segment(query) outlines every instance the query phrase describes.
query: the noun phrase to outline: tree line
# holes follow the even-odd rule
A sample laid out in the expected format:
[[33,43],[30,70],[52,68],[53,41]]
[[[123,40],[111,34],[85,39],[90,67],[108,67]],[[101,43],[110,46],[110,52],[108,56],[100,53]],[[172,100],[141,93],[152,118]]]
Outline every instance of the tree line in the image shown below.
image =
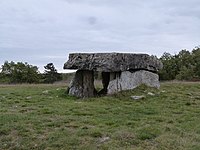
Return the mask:
[[[160,80],[177,80],[196,81],[200,81],[200,47],[195,47],[191,52],[187,50],[182,50],[177,54],[172,55],[172,54],[165,52],[159,59],[163,64],[163,69],[159,71],[158,75],[159,73]],[[53,64],[54,63],[49,63],[43,68],[45,69],[44,73],[40,73],[37,66],[34,66],[27,63],[19,62],[16,63],[12,61],[11,62],[5,61],[3,65],[1,66],[0,70],[0,83],[9,83],[13,84],[18,83],[53,83],[60,80],[67,79],[70,75],[58,73],[57,70]]]
[[11,62],[5,61],[1,68],[0,77],[0,83],[7,83],[11,84],[22,83],[53,83],[53,82],[62,80],[62,74],[58,73],[56,69],[53,64],[54,63],[48,63],[45,67],[44,65],[45,70],[44,73],[40,73],[37,66],[35,66],[31,65],[26,62],[25,63],[21,62],[18,62],[16,63],[12,61]]
[[162,61],[163,65],[163,69],[159,71],[160,80],[178,80],[195,81],[199,81],[200,79],[200,47],[195,47],[191,52],[187,50],[182,50],[177,54],[173,55],[165,52],[161,57],[160,60]]

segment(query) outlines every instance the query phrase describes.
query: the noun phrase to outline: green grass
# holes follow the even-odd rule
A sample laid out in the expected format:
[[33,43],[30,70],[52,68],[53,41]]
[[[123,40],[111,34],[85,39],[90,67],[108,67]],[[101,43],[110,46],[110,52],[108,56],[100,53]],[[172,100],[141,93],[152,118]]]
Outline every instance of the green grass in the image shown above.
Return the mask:
[[[142,86],[134,90],[119,93],[115,95],[88,99],[79,99],[66,95],[65,91],[66,89],[65,85],[32,85],[0,86],[0,149],[3,150],[11,149],[15,150],[32,149],[46,149],[50,150],[61,149],[84,149],[82,150],[109,149],[113,150],[118,149],[155,149],[159,150],[178,149],[182,150],[185,149],[200,150],[200,83],[162,83],[160,90],[149,88]],[[147,96],[141,100],[133,100],[129,97],[135,95],[142,95]],[[149,92],[155,93],[155,97],[147,94]]]

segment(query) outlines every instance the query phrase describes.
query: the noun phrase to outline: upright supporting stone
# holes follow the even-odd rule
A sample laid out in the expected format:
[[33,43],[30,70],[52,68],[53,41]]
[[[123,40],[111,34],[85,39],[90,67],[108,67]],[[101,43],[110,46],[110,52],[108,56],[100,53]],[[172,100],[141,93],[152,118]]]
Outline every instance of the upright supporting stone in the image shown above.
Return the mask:
[[76,71],[75,75],[71,82],[69,86],[69,95],[75,96],[78,97],[83,97],[83,75],[81,70],[77,70],[79,71]]
[[78,70],[75,75],[71,83],[70,82],[69,90],[69,94],[77,97],[93,97],[94,95],[94,76],[93,71],[79,70]]
[[148,71],[142,70],[134,72],[126,71],[122,72],[121,74],[117,73],[116,74],[116,78],[110,81],[108,87],[107,92],[108,94],[112,94],[120,91],[133,89],[142,84],[144,84],[151,87],[159,88],[160,84],[159,83],[159,76],[156,74]]
[[94,90],[95,92],[94,85],[94,73],[95,72],[91,71],[84,70],[83,72],[82,70],[83,76],[83,97],[94,97]]

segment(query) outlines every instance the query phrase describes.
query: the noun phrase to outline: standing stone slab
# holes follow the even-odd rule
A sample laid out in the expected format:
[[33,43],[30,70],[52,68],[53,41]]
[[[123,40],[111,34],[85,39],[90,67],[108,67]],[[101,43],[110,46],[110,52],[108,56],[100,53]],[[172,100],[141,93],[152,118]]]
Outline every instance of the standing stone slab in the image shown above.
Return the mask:
[[122,72],[119,76],[119,73],[114,80],[110,81],[107,92],[108,94],[112,94],[120,91],[133,89],[142,84],[144,84],[148,86],[153,87],[159,88],[160,84],[159,83],[159,78],[157,74],[148,71],[142,70],[131,73],[132,72],[128,71]]
[[95,91],[94,88],[94,76],[93,71],[79,70],[75,73],[75,75],[73,79],[70,84],[69,89],[69,95],[72,95],[78,97],[93,97],[95,93],[93,92]]
[[69,89],[69,95],[71,95],[79,97],[83,97],[83,75],[82,71],[78,70],[75,74],[75,75],[71,82],[70,83],[68,91]]
[[95,72],[91,71],[84,70],[83,73],[83,97],[94,97],[95,88],[94,87],[94,73]]

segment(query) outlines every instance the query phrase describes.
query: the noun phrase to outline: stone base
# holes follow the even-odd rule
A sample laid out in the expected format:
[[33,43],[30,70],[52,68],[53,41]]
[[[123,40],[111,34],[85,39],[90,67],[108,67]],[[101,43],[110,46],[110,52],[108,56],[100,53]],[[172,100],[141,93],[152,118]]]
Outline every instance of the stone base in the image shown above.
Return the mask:
[[160,87],[159,80],[159,76],[156,74],[148,71],[142,70],[131,73],[130,71],[126,71],[119,73],[116,74],[116,78],[110,81],[107,90],[107,94],[112,94],[121,91],[125,90],[129,90],[133,89],[142,84],[146,84],[147,86],[159,88]]
[[78,70],[75,75],[69,87],[69,95],[73,95],[74,96],[83,98],[88,97],[93,97],[97,95],[103,95],[116,93],[120,91],[133,89],[142,84],[146,84],[147,86],[159,88],[160,84],[159,83],[159,77],[157,74],[147,71],[143,70],[132,72],[128,71],[120,72],[111,72],[113,73],[106,72],[102,72],[102,79],[103,89],[97,93],[95,88],[94,85],[94,72],[92,71]]

